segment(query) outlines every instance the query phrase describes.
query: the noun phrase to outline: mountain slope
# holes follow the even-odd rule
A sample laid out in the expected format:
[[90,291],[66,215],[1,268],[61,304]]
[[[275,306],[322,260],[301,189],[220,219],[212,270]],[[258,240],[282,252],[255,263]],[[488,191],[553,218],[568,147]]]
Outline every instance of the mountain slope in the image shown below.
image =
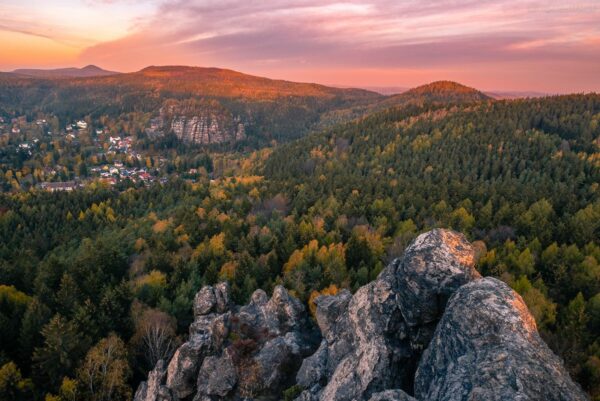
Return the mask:
[[391,96],[381,103],[384,105],[393,105],[404,104],[409,102],[418,103],[454,103],[477,102],[486,101],[492,98],[479,91],[456,82],[450,81],[437,81],[414,88],[400,94]]
[[[367,104],[383,99],[382,95],[364,90],[331,88],[322,85],[275,80],[248,75],[225,69],[175,66],[149,67],[134,73],[65,79],[35,78],[7,74],[0,77],[0,112],[34,115],[39,111],[56,114],[63,121],[90,115],[93,119],[105,115],[115,118],[124,113],[147,113],[149,117],[159,119],[152,129],[154,133],[163,135],[177,129],[183,138],[191,142],[196,138],[207,138],[211,132],[218,143],[238,140],[236,133],[243,126],[244,138],[256,145],[265,143],[273,139],[287,140],[299,137],[312,128],[323,113],[334,109]],[[165,120],[161,112],[167,103],[174,115]],[[193,111],[186,106],[190,101],[197,104]],[[173,106],[173,101],[180,103]]]
[[408,105],[421,105],[425,104],[436,105],[461,104],[470,104],[484,102],[493,100],[492,98],[477,90],[452,81],[437,81],[432,83],[413,88],[399,94],[392,95],[366,105],[361,105],[340,110],[335,110],[322,116],[320,124],[321,128],[331,127],[336,124],[350,121],[354,119],[360,118],[379,111],[394,107],[404,107]]
[[[57,70],[49,77],[47,72],[19,70],[12,74],[0,75],[0,110],[12,111],[33,116],[38,111],[55,113],[64,121],[89,115],[94,119],[104,115],[115,118],[122,113],[147,113],[152,122],[146,127],[152,137],[173,132],[184,141],[203,144],[242,142],[258,146],[273,140],[284,141],[300,137],[310,130],[325,128],[392,107],[403,107],[410,104],[460,104],[490,101],[490,97],[472,88],[451,81],[440,81],[418,87],[394,96],[385,96],[368,90],[335,88],[311,83],[299,83],[253,76],[226,69],[179,66],[151,66],[134,73],[56,78],[63,74],[83,74],[82,70],[74,71]],[[86,67],[91,74],[97,67]]]
[[88,65],[88,66],[80,68],[43,69],[18,69],[13,71],[14,74],[27,77],[46,78],[78,78],[82,77],[105,76],[119,74],[118,72],[108,71],[93,65]]

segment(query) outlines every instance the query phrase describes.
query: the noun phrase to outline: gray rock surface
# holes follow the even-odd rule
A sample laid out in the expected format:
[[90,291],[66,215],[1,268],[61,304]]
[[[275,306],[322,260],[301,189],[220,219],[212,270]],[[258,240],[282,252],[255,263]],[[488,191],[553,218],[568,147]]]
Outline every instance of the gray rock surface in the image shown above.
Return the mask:
[[197,389],[197,398],[204,396],[217,396],[224,397],[233,389],[237,382],[237,373],[232,359],[228,352],[224,352],[221,356],[209,356],[204,359],[198,378]]
[[353,296],[346,290],[334,296],[318,297],[316,316],[324,341],[316,354],[305,360],[297,376],[298,383],[319,400],[335,401],[368,400],[372,394],[388,389],[402,389],[412,392],[414,374],[419,356],[433,334],[437,320],[441,317],[445,303],[451,294],[462,285],[480,276],[474,268],[474,250],[464,236],[448,230],[435,229],[416,238],[407,249],[403,258],[397,259],[384,269],[376,280],[360,288]]
[[310,323],[305,307],[281,286],[276,287],[270,299],[263,290],[256,290],[247,306],[237,307],[231,304],[228,284],[221,283],[214,286],[203,287],[195,297],[193,305],[195,319],[191,326],[188,340],[177,349],[166,368],[164,362],[150,373],[148,381],[140,384],[134,401],[171,401],[192,399],[198,401],[234,400],[251,396],[261,396],[266,399],[277,399],[286,388],[294,384],[295,375],[303,359],[314,352],[321,338]]
[[520,297],[502,282],[491,278],[482,279],[474,268],[475,252],[463,235],[448,230],[435,229],[416,238],[406,250],[404,255],[387,266],[376,280],[360,288],[353,294],[344,289],[334,296],[323,296],[315,299],[317,331],[311,322],[304,306],[281,286],[275,288],[270,298],[263,290],[254,291],[247,306],[232,306],[227,284],[203,287],[194,299],[194,321],[190,327],[189,338],[175,353],[168,365],[161,361],[138,388],[133,401],[196,401],[281,400],[283,391],[296,384],[302,390],[295,401],[415,401],[586,400],[585,395],[570,378],[559,359],[551,352],[538,335],[534,320]]
[[368,401],[416,401],[416,399],[412,397],[407,394],[402,390],[385,390],[387,391],[380,392],[373,395]]
[[159,360],[153,370],[149,373],[147,381],[140,384],[134,396],[134,401],[173,401],[170,390],[169,388],[163,385],[167,373],[166,366],[163,360]]
[[415,390],[416,397],[421,400],[444,401],[456,401],[543,400],[550,401],[587,400],[582,391],[570,378],[558,357],[553,354],[538,334],[535,322],[520,296],[502,282],[493,278],[485,278],[465,285],[458,290],[450,300],[429,347],[424,353],[416,373]]
[[198,335],[192,335],[188,341],[180,346],[174,354],[168,367],[166,384],[177,398],[182,399],[194,393],[199,369],[205,355],[208,350],[209,342]]

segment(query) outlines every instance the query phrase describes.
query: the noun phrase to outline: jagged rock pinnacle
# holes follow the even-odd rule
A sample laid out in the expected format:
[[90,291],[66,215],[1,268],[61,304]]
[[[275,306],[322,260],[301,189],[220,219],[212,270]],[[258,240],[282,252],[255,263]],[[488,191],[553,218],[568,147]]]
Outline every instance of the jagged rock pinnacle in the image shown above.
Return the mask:
[[464,236],[451,230],[436,229],[418,236],[406,250],[402,258],[396,259],[372,282],[358,289],[354,295],[345,289],[334,296],[323,296],[315,299],[317,328],[311,322],[304,306],[281,286],[276,287],[270,300],[264,290],[257,290],[245,306],[235,306],[230,303],[229,288],[225,283],[202,288],[194,300],[195,319],[190,328],[189,340],[178,349],[166,368],[161,360],[136,392],[134,401],[207,401],[251,399],[280,400],[285,389],[295,385],[301,392],[296,401],[455,401],[500,400],[586,400],[584,393],[571,379],[558,358],[551,352],[538,335],[534,320],[520,296],[503,283],[493,278],[482,279],[475,268],[475,252]]

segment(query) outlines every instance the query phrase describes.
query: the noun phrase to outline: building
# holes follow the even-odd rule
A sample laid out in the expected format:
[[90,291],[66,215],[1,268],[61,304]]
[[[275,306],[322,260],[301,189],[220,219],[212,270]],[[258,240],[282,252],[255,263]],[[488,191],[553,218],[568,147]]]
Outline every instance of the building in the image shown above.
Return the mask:
[[78,128],[83,129],[87,129],[88,125],[85,121],[81,120],[78,120],[76,124]]
[[78,188],[78,184],[74,181],[69,181],[65,182],[45,182],[40,184],[40,188],[47,191],[52,192],[68,191],[69,192],[74,190]]

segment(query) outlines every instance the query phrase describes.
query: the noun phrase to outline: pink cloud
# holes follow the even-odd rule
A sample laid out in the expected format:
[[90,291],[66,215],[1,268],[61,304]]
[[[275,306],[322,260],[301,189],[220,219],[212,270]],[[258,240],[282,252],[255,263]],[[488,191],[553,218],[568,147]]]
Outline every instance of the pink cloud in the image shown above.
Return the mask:
[[472,80],[487,88],[530,89],[558,92],[600,89],[600,78],[596,71],[600,70],[600,2],[588,0],[561,1],[513,0],[441,0],[437,1],[391,0],[354,1],[280,0],[265,2],[242,0],[168,0],[160,6],[154,18],[140,24],[136,32],[125,38],[86,49],[81,56],[82,62],[95,62],[114,69],[135,70],[150,64],[186,64],[219,66],[291,79],[327,76],[327,71],[338,71],[337,77],[346,77],[350,71],[385,71],[386,83],[368,74],[353,75],[357,85],[415,85],[418,77],[406,72],[420,70],[446,74],[431,79],[460,77]]

